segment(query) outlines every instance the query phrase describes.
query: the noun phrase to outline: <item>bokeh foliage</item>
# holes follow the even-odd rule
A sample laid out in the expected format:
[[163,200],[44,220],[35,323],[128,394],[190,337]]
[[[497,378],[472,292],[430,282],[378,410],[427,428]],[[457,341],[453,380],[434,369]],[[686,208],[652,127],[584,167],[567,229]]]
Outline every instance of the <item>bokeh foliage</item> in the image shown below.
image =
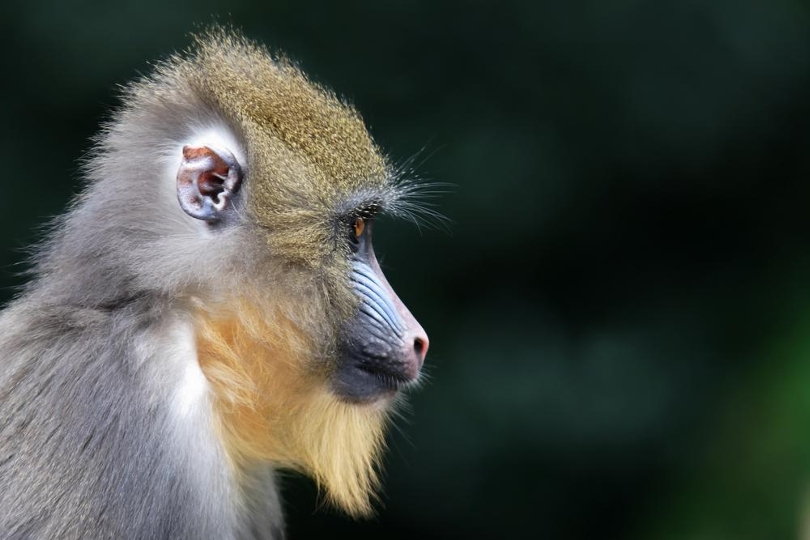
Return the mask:
[[320,508],[313,485],[292,475],[286,482],[291,539],[351,534],[356,538],[555,538],[765,539],[797,537],[810,486],[810,159],[810,6],[798,0],[441,1],[119,1],[7,1],[0,6],[2,57],[0,160],[4,165],[0,265],[4,299],[22,282],[22,248],[38,239],[37,226],[61,211],[80,185],[77,164],[98,124],[116,103],[115,87],[150,69],[148,62],[188,45],[188,33],[214,20],[230,23],[298,60],[306,70],[358,105],[377,139],[398,162],[417,154],[415,175],[457,186],[439,204],[453,222],[450,233],[387,221],[375,229],[389,279],[430,333],[429,380],[411,399],[391,438],[384,502],[377,519],[356,523]]

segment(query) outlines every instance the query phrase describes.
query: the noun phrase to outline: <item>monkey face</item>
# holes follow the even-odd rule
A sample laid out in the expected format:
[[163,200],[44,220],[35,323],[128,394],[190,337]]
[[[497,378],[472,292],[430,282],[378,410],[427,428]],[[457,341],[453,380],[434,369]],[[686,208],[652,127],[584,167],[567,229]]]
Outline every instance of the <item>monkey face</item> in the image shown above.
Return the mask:
[[257,259],[264,262],[251,274],[266,275],[269,268],[295,269],[295,272],[274,271],[274,281],[285,280],[287,290],[308,291],[308,299],[318,297],[323,315],[292,316],[308,327],[298,329],[311,337],[313,352],[303,371],[319,371],[330,391],[345,403],[360,404],[387,398],[418,378],[429,345],[425,332],[390,287],[375,258],[371,237],[374,216],[381,211],[396,213],[408,194],[373,141],[358,113],[326,89],[314,84],[290,62],[270,59],[264,51],[226,37],[224,42],[201,43],[198,55],[184,75],[200,93],[211,97],[229,135],[218,140],[202,138],[199,145],[186,145],[177,181],[179,202],[185,212],[216,230],[234,226],[253,231],[267,253]]
[[[325,289],[331,289],[335,298],[349,296],[347,316],[337,317],[337,355],[329,375],[331,390],[340,398],[351,403],[366,403],[392,396],[401,388],[417,380],[428,348],[428,339],[424,330],[394,292],[382,272],[372,246],[373,218],[385,202],[380,198],[371,201],[349,197],[339,205],[331,240],[314,246],[314,240],[325,236],[308,230],[308,240],[299,239],[296,248],[309,245],[309,254],[325,249],[324,261],[315,266],[316,271],[331,270],[335,273],[345,272],[344,279],[326,280]],[[177,177],[178,200],[186,213],[215,227],[230,219],[232,198],[238,197],[244,171],[231,151],[215,144],[183,147],[183,158]],[[279,243],[270,250],[277,257],[284,253],[285,244]],[[293,210],[286,209],[286,215],[296,214]],[[289,241],[291,235],[278,235]],[[302,223],[296,230],[307,230]],[[269,234],[268,239],[272,244],[274,236]],[[282,221],[279,216],[274,216],[276,221]]]

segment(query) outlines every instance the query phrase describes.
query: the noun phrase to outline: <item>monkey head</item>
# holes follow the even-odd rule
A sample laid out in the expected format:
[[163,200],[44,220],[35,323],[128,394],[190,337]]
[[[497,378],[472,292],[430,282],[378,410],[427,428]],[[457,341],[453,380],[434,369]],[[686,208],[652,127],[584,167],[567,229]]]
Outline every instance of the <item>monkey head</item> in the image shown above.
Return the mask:
[[[382,212],[406,213],[413,188],[402,181],[372,140],[358,114],[329,91],[310,81],[297,67],[230,31],[212,30],[196,41],[191,50],[158,66],[155,73],[126,89],[125,103],[106,128],[89,166],[90,176],[103,179],[90,187],[89,204],[108,204],[103,213],[122,211],[111,234],[122,259],[143,260],[121,287],[160,289],[185,307],[194,330],[197,359],[206,383],[217,429],[236,474],[266,464],[301,469],[315,478],[333,501],[352,514],[367,514],[374,491],[386,420],[402,389],[417,382],[428,347],[427,334],[389,286],[375,257],[371,239],[375,216]],[[118,196],[93,197],[92,193],[105,190],[106,178],[119,178]]]

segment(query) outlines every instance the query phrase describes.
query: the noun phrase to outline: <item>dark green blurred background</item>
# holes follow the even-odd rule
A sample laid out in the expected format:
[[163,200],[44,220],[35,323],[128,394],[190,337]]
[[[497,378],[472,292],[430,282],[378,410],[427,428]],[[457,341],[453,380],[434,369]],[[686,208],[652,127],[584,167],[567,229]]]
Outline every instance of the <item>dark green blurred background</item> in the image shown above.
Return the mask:
[[308,72],[357,104],[377,140],[400,162],[420,151],[418,175],[457,186],[438,203],[452,222],[450,233],[389,222],[375,228],[388,277],[430,334],[429,379],[391,435],[383,504],[376,519],[355,523],[321,506],[312,483],[291,475],[285,482],[290,539],[347,536],[358,538],[739,539],[799,539],[810,489],[810,6],[800,0],[433,2],[233,0],[86,2],[7,1],[0,6],[1,74],[0,161],[3,165],[0,264],[3,301],[21,281],[23,248],[38,239],[37,227],[62,209],[80,184],[76,165],[101,121],[116,104],[115,87],[150,69],[149,63],[189,44],[189,33],[217,17],[299,60]]

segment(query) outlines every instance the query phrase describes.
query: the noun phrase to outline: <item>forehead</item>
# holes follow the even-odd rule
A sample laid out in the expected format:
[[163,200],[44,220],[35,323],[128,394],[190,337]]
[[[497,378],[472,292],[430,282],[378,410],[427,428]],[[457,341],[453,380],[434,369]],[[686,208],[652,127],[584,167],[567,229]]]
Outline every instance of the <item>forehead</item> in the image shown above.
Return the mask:
[[296,67],[287,61],[272,58],[267,51],[237,36],[222,33],[207,36],[197,42],[192,60],[188,66],[189,75],[197,86],[216,101],[215,105],[241,134],[247,147],[253,203],[267,210],[282,203],[280,196],[335,207],[359,193],[384,190],[388,178],[386,161],[372,140],[362,120],[354,109],[340,101],[334,94],[312,82]]

